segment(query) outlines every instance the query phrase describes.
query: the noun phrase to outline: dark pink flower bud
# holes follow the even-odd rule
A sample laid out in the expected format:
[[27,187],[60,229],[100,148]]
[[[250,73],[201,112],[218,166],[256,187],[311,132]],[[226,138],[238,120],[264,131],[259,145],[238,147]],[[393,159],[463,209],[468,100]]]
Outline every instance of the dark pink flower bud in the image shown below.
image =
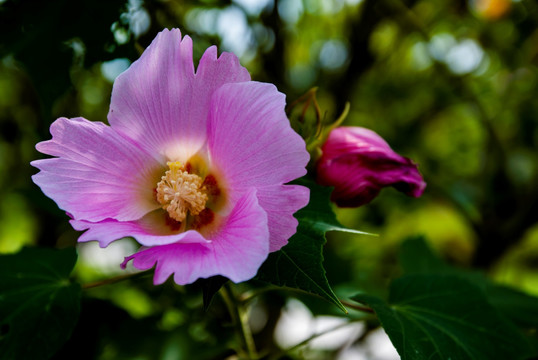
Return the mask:
[[335,187],[330,200],[342,207],[357,207],[368,203],[375,198],[383,187],[392,186],[408,195],[415,197],[421,196],[426,186],[424,181],[415,164],[409,159],[401,156],[394,152],[386,142],[375,132],[365,128],[357,127],[340,127],[331,131],[330,135],[322,148],[322,155],[317,164],[317,181],[322,185]]

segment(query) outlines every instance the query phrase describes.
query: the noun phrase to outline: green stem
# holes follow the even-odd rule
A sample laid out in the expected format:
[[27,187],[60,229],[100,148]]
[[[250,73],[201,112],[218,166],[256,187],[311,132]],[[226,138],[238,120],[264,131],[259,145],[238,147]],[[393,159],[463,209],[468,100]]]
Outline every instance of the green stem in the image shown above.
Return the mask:
[[242,304],[246,304],[258,296],[266,292],[277,290],[279,289],[272,286],[265,286],[267,287],[253,289],[245,292],[240,295],[239,295],[238,299]]
[[102,280],[88,283],[82,285],[82,289],[88,289],[105,285],[112,284],[123,281],[129,279],[133,279],[143,277],[150,274],[150,270],[146,271],[145,271],[123,275],[118,276],[107,279]]
[[374,310],[371,308],[367,306],[362,305],[355,303],[353,303],[340,299],[340,302],[345,306],[349,308],[363,312],[368,312],[366,313],[374,314]]
[[277,359],[281,357],[283,355],[288,354],[293,351],[307,344],[311,341],[319,337],[345,327],[357,321],[358,320],[352,320],[352,321],[337,325],[330,329],[313,335],[297,344],[290,347],[286,349],[279,351],[271,356],[271,359]]
[[[269,286],[262,288],[248,291],[240,295],[239,299],[244,305],[259,295],[266,292],[285,289],[286,290],[308,295],[325,300],[327,300],[318,295],[310,293],[306,291],[299,289],[292,288],[271,286]],[[339,299],[339,300],[344,306],[358,311],[374,314],[373,309],[367,306],[362,305]]]
[[257,355],[255,345],[248,322],[247,313],[243,303],[238,300],[234,295],[229,282],[221,288],[219,292],[225,303],[232,318],[232,320],[240,337],[240,338],[246,352],[245,357],[250,360],[257,359]]

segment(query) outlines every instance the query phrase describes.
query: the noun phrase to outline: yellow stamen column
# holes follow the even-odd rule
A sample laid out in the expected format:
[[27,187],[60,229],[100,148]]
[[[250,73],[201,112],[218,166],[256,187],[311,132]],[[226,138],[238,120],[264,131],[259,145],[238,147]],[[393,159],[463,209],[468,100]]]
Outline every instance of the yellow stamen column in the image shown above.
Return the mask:
[[208,197],[205,191],[202,178],[195,174],[188,173],[180,162],[168,162],[169,170],[165,172],[165,175],[161,177],[161,181],[157,184],[156,193],[157,201],[161,204],[163,209],[167,211],[172,219],[181,222],[185,220],[188,212],[192,215],[198,215],[205,207]]

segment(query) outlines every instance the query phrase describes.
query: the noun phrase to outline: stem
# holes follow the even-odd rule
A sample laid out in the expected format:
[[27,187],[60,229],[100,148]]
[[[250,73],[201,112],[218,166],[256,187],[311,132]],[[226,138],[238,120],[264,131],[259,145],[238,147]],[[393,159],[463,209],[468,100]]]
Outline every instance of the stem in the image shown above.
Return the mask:
[[340,299],[340,302],[345,306],[352,309],[360,311],[365,312],[372,314],[374,314],[374,310],[371,308],[367,306],[358,304],[357,303],[353,303]]
[[112,284],[123,281],[123,280],[139,278],[147,275],[150,274],[150,271],[143,271],[141,272],[133,273],[114,277],[107,279],[102,280],[88,283],[82,285],[82,289],[88,289],[105,285]]
[[236,299],[229,283],[228,283],[223,286],[219,292],[225,303],[232,318],[234,324],[246,351],[246,357],[250,360],[257,359],[256,348],[248,322],[248,319],[246,310],[242,303]]
[[[265,292],[278,290],[282,290],[283,288],[270,286],[262,288],[253,290],[246,292],[239,297],[239,301],[245,304],[249,302],[257,296]],[[340,302],[345,306],[352,309],[372,314],[374,314],[374,310],[367,306],[354,303],[345,300],[339,299]],[[290,288],[285,287],[284,290],[292,291],[316,297],[322,299],[326,301],[323,297],[308,292],[300,289]]]
[[244,292],[244,293],[239,295],[238,299],[242,304],[246,304],[248,303],[258,296],[266,292],[277,290],[279,290],[278,288],[271,286],[265,286],[267,287],[259,288],[255,289]]
[[271,356],[271,359],[277,359],[281,356],[289,353],[305,345],[311,341],[319,337],[345,327],[351,324],[357,320],[353,321],[352,321],[337,325],[330,329],[313,335],[297,344],[283,350],[281,350]]

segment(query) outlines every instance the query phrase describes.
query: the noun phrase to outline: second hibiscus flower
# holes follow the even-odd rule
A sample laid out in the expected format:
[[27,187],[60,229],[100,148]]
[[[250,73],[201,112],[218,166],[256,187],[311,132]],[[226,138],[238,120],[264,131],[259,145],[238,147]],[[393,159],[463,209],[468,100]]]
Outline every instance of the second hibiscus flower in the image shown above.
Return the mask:
[[250,81],[250,76],[233,54],[225,53],[218,58],[216,47],[211,47],[203,54],[196,72],[193,64],[191,39],[176,30],[161,32],[140,58],[114,82],[108,119],[111,126],[81,118],[72,119],[60,118],[51,125],[52,139],[38,144],[38,151],[56,157],[32,162],[41,171],[33,177],[34,182],[63,209],[72,216],[71,225],[78,230],[86,230],[78,241],[96,240],[104,247],[121,237],[132,236],[143,246],[140,251],[127,258],[136,268],[145,270],[156,266],[154,281],[162,284],[172,273],[177,284],[188,284],[200,278],[222,275],[237,283],[252,278],[269,253],[280,249],[296,231],[297,221],[292,214],[308,203],[309,193],[305,187],[284,184],[304,175],[308,157],[304,142],[291,128],[284,111],[285,97],[273,85]]

